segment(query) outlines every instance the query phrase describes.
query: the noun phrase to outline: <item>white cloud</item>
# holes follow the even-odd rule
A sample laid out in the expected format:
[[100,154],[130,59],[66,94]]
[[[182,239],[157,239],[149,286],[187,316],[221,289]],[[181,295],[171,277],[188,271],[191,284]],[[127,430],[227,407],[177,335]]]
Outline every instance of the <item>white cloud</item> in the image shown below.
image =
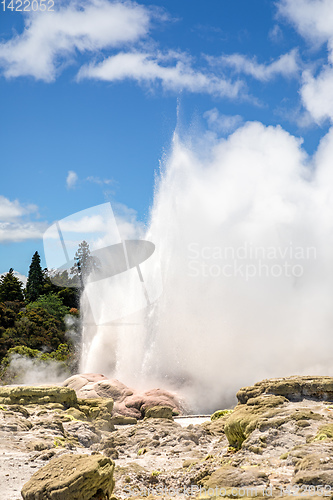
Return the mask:
[[239,115],[228,115],[220,114],[216,107],[212,109],[207,111],[203,115],[207,122],[209,127],[219,132],[226,133],[231,133],[242,124],[243,118]]
[[[93,215],[89,216],[84,216],[79,219],[71,219],[70,217],[60,222],[60,227],[63,232],[82,233],[90,233],[105,232],[107,229],[107,223],[108,221],[104,219],[102,215]],[[57,233],[55,236],[58,237]]]
[[37,212],[37,207],[31,204],[23,206],[18,200],[11,201],[7,198],[1,195],[0,196],[0,221],[12,221],[18,218],[33,212]]
[[120,203],[113,203],[114,213],[115,211],[115,216],[120,235],[123,240],[132,239],[141,239],[144,235],[144,226],[142,222],[138,221],[137,216],[138,216],[137,211],[133,209],[124,204]]
[[310,113],[299,103],[294,107],[287,99],[283,105],[279,106],[274,110],[274,114],[282,119],[291,123],[295,123],[299,128],[303,129],[307,129],[314,126],[314,122],[312,117]]
[[[152,18],[167,19],[155,10],[130,2],[116,2],[105,0],[89,0],[82,6],[78,1],[59,7],[56,12],[28,14],[25,18],[25,28],[23,32],[0,44],[0,65],[6,78],[22,76],[31,76],[38,80],[49,82],[54,81],[60,71],[67,65],[73,63],[78,52],[95,58],[80,69],[77,80],[88,78],[109,81],[119,81],[130,79],[142,84],[151,85],[158,83],[165,89],[177,92],[183,90],[233,98],[246,94],[244,81],[232,82],[204,69],[194,69],[190,57],[184,53],[172,51],[158,52],[155,48],[152,52],[144,49],[143,39],[149,34]],[[111,49],[121,50],[97,63],[95,55],[101,56],[102,50]],[[138,50],[138,42],[142,43]],[[133,51],[133,43],[137,45]]]
[[[116,55],[112,56],[97,64],[92,63],[86,65],[81,68],[78,74],[78,80],[88,78],[109,81],[118,81],[126,79],[131,79],[140,83],[151,84],[159,82],[164,89],[173,91],[186,90],[192,92],[203,92],[214,95],[225,96],[232,98],[238,97],[244,89],[244,83],[240,81],[232,82],[216,76],[213,74],[194,70],[182,53],[154,54],[135,52],[121,52]],[[171,59],[175,59],[174,64],[164,64]]]
[[109,185],[114,183],[115,181],[112,179],[102,179],[96,176],[90,176],[85,179],[89,182],[94,183],[100,185]]
[[26,223],[22,222],[18,222],[14,223],[8,222],[0,222],[0,243],[21,242],[27,240],[34,239],[38,239],[42,238],[43,233],[46,228],[45,223],[31,222]]
[[275,24],[273,28],[269,31],[268,35],[269,39],[273,42],[278,43],[283,39],[283,33],[280,26],[277,24]]
[[40,239],[46,227],[45,223],[28,220],[31,215],[38,216],[37,206],[32,204],[23,205],[17,200],[12,201],[0,194],[0,243],[19,242],[32,239]]
[[136,41],[141,37],[147,34],[149,28],[151,13],[148,9],[135,3],[110,2],[106,0],[89,0],[82,8],[82,3],[75,1],[64,7],[59,8],[54,12],[33,12],[25,17],[25,28],[22,34],[16,35],[10,40],[0,44],[0,64],[3,68],[5,77],[32,76],[37,79],[49,82],[54,80],[59,69],[73,57],[76,52],[94,52]]
[[325,66],[316,78],[308,71],[303,74],[303,84],[301,91],[302,100],[304,105],[311,115],[316,123],[320,124],[322,122],[327,119],[333,119],[333,70],[332,66]]
[[73,189],[75,186],[78,180],[78,176],[76,173],[76,172],[70,170],[68,173],[66,180],[66,185],[68,189]]
[[308,69],[303,72],[303,80],[300,92],[303,104],[306,109],[311,115],[314,121],[319,124],[328,119],[333,120],[333,9],[331,0],[280,0],[278,7],[279,13],[290,21],[301,35],[308,41],[319,46],[327,42],[328,50],[328,60],[327,64],[322,66],[319,72],[316,76]]
[[258,63],[255,57],[251,59],[241,54],[235,54],[217,57],[208,57],[209,62],[213,65],[219,64],[219,65],[231,67],[236,73],[243,73],[261,81],[269,81],[279,75],[289,78],[297,75],[299,71],[298,56],[297,50],[293,49],[289,53],[282,55],[275,61],[265,64]]
[[319,44],[322,44],[332,39],[333,35],[333,17],[332,0],[280,0],[277,4],[279,13],[290,21],[301,35],[306,39]]

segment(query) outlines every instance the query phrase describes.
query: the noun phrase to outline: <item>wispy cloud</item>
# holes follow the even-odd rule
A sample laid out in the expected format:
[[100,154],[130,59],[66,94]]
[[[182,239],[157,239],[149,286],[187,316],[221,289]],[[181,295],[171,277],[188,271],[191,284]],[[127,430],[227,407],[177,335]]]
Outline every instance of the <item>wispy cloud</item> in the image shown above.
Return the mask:
[[[195,68],[191,59],[185,53],[172,51],[146,50],[143,42],[148,35],[153,19],[163,19],[162,15],[151,9],[130,1],[125,3],[113,2],[106,0],[90,0],[85,4],[75,1],[69,5],[60,7],[50,15],[36,12],[25,17],[25,28],[23,32],[0,44],[0,64],[6,77],[30,76],[51,83],[65,66],[74,62],[78,53],[85,54],[94,59],[79,70],[77,79],[94,79],[108,81],[119,81],[130,79],[140,84],[151,86],[160,84],[164,90],[203,93],[231,98],[235,98],[246,95],[246,85],[240,80],[233,81],[215,74],[213,70],[202,67]],[[97,63],[95,57],[100,58],[106,49],[121,50]],[[133,51],[133,43],[137,45]]]
[[0,243],[20,242],[33,239],[39,239],[42,237],[43,233],[46,228],[46,225],[42,223],[31,222],[29,223],[12,223],[8,222],[6,223],[0,222]]
[[220,114],[216,107],[212,109],[207,111],[203,115],[207,122],[210,128],[216,131],[221,133],[226,134],[230,133],[236,130],[243,122],[243,118],[239,115],[230,115]]
[[0,196],[0,243],[18,242],[31,239],[38,239],[42,237],[42,234],[46,227],[45,223],[33,221],[29,220],[31,216],[38,217],[38,211],[36,205],[29,204],[23,205],[17,200],[12,201],[3,196]]
[[0,61],[5,77],[32,76],[37,79],[49,82],[54,80],[57,74],[64,65],[70,63],[76,52],[83,53],[87,52],[94,53],[102,49],[108,49],[136,41],[147,34],[152,14],[150,10],[133,2],[110,2],[106,0],[90,0],[84,4],[75,0],[68,5],[60,7],[54,12],[32,12],[24,17],[25,28],[22,34],[16,35],[8,41],[0,43]]
[[17,200],[12,201],[5,197],[0,194],[0,221],[14,221],[18,218],[32,213],[36,213],[38,209],[36,205],[31,204],[23,205]]
[[92,63],[82,67],[78,74],[78,81],[87,78],[108,81],[118,81],[127,79],[131,79],[143,84],[153,84],[160,83],[165,90],[172,90],[174,91],[185,90],[192,92],[202,92],[214,95],[225,96],[232,98],[240,96],[245,89],[245,83],[238,80],[233,82],[229,80],[218,77],[211,72],[206,72],[194,69],[184,56],[184,54],[175,52],[164,54],[159,53],[155,54],[138,52],[121,52],[116,55],[112,56],[97,64]]
[[[232,80],[215,74],[212,68],[207,69],[205,60],[203,66],[194,67],[194,62],[187,54],[170,50],[158,51],[156,42],[148,43],[148,36],[153,20],[164,21],[168,17],[155,10],[130,1],[125,3],[102,0],[89,0],[84,4],[76,1],[60,6],[56,12],[28,14],[25,18],[25,28],[23,32],[0,44],[0,66],[6,78],[29,76],[48,82],[53,82],[67,64],[74,64],[78,53],[84,54],[91,60],[80,68],[76,80],[91,79],[118,82],[129,79],[150,87],[159,85],[165,90],[177,92],[184,91],[195,93],[204,93],[234,99],[247,94],[245,83],[237,79]],[[107,56],[103,60],[103,51],[112,49],[115,53]]]
[[[159,50],[159,45],[152,37],[151,33],[156,24],[170,19],[163,11],[156,8],[144,6],[130,0],[124,2],[109,0],[65,0],[56,7],[56,12],[33,12],[24,14],[24,27],[23,31],[0,43],[0,70],[6,78],[11,78],[28,76],[47,82],[53,82],[65,67],[85,58],[83,64],[77,73],[77,81],[88,79],[115,82],[131,80],[150,89],[159,88],[171,92],[186,91],[192,93],[199,93],[231,99],[251,99],[254,104],[256,100],[248,95],[247,85],[241,75],[249,76],[261,81],[269,81],[278,76],[290,78],[300,73],[297,51],[293,50],[274,61],[264,64],[240,54],[224,55],[220,57],[206,56],[196,59],[181,51],[169,50],[166,46]],[[205,27],[210,32],[222,37],[219,28]]]
[[93,183],[103,186],[103,185],[107,185],[114,184],[115,181],[112,179],[101,179],[100,177],[96,176],[90,176],[86,178],[87,181]]
[[71,170],[68,173],[66,180],[66,185],[68,189],[74,189],[76,185],[78,180],[78,176],[76,172]]
[[280,56],[277,60],[264,64],[257,61],[256,56],[251,59],[246,56],[239,54],[225,55],[218,57],[214,57],[208,56],[208,61],[213,65],[219,65],[232,68],[236,73],[248,75],[260,81],[267,82],[279,76],[288,77],[286,78],[294,77],[299,73],[300,69],[298,61],[298,53],[295,48],[288,53]]
[[268,37],[272,42],[277,43],[281,42],[283,39],[283,33],[281,27],[277,24],[275,24],[273,28],[269,31],[268,36]]

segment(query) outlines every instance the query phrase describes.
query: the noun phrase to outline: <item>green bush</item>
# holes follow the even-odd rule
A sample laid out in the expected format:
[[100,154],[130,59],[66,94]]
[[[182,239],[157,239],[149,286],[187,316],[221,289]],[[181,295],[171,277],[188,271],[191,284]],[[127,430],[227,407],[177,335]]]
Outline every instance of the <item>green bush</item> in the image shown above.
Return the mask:
[[55,317],[58,321],[63,321],[65,315],[69,313],[70,308],[65,306],[64,305],[62,299],[56,293],[51,293],[47,295],[42,295],[34,302],[28,304],[26,308],[28,312],[29,311],[37,309],[43,309],[49,314]]

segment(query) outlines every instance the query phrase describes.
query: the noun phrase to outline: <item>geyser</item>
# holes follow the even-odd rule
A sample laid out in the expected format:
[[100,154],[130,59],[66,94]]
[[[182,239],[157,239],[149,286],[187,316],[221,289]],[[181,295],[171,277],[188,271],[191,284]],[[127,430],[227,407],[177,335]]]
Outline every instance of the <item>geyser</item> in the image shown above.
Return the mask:
[[[333,279],[333,209],[332,182],[333,130],[322,140],[314,157],[310,159],[302,148],[301,141],[279,127],[269,127],[256,122],[246,124],[224,140],[206,134],[205,155],[175,136],[170,156],[166,162],[157,185],[149,226],[144,238],[155,244],[163,282],[163,292],[159,299],[149,307],[113,325],[85,326],[84,339],[86,349],[82,363],[82,371],[97,371],[121,380],[125,383],[152,387],[158,384],[166,388],[176,389],[186,397],[193,410],[204,412],[228,406],[238,388],[264,378],[297,374],[332,374]],[[113,300],[104,286],[98,298],[108,307]]]

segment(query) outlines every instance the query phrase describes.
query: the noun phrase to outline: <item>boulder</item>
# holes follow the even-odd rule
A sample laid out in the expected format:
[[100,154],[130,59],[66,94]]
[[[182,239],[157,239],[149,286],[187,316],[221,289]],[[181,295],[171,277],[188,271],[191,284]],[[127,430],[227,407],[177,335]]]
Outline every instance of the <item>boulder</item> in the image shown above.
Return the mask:
[[173,415],[172,408],[171,408],[167,406],[153,406],[155,407],[147,408],[145,411],[145,418],[161,418],[172,419],[172,413]]
[[51,459],[48,464],[37,471],[23,487],[21,493],[24,500],[90,500],[94,498],[110,499],[114,486],[113,474],[114,468],[114,462],[110,459],[100,454],[92,455],[73,455],[67,454]]
[[119,402],[123,401],[127,397],[131,396],[133,394],[133,390],[126,386],[126,385],[115,379],[105,380],[98,382],[95,386],[95,390],[99,397],[110,397],[116,401]]
[[[214,472],[209,478],[202,481],[205,488],[208,489],[212,487],[213,491],[216,487],[221,488],[241,488],[255,485],[257,486],[261,485],[265,486],[269,486],[269,480],[266,474],[258,469],[258,467],[250,467],[246,470],[236,466],[225,465]],[[246,496],[255,496],[253,492],[250,491]]]
[[77,375],[74,375],[65,380],[63,384],[64,387],[68,387],[73,389],[77,392],[81,390],[80,389],[86,385],[91,382],[94,383],[103,380],[107,380],[107,379],[104,375],[100,374],[81,374]]
[[246,404],[237,405],[235,409],[226,420],[224,427],[224,431],[231,447],[238,449],[241,447],[243,442],[249,437],[252,432],[262,424],[268,425],[276,423],[271,420],[282,412],[276,407],[281,407],[288,400],[282,396],[268,395],[263,395],[252,399],[248,399]]
[[56,386],[2,386],[0,389],[0,404],[14,405],[19,404],[19,405],[40,404],[40,405],[54,403],[61,404],[67,407],[74,406],[77,404],[77,397],[74,390],[66,387]]
[[107,379],[104,375],[98,374],[78,374],[66,379],[62,386],[73,388],[76,391],[79,398],[97,398],[95,397],[111,398],[120,402],[125,399],[125,397],[132,395],[133,391],[124,384],[115,379]]
[[168,391],[157,388],[147,391],[143,393],[143,403],[141,409],[145,411],[146,408],[161,405],[168,406],[173,409],[173,414],[176,415],[183,413],[183,409],[180,401],[176,394],[174,394]]
[[320,401],[333,401],[333,377],[323,376],[292,376],[290,377],[280,378],[265,380],[257,383],[253,386],[241,388],[237,393],[237,397],[240,403],[245,404],[250,398],[254,398],[263,394],[271,394],[283,396],[292,401],[300,401],[304,399],[314,399]]
[[[245,445],[244,441],[248,439],[255,429],[262,434],[266,431],[272,430],[274,435],[281,426],[289,425],[289,429],[293,428],[295,433],[299,429],[312,426],[314,423],[316,429],[325,417],[321,414],[302,406],[302,402],[297,408],[297,403],[291,403],[286,397],[269,394],[262,394],[262,395],[248,399],[246,404],[238,404],[230,415],[225,419],[224,431],[230,445],[238,450]],[[262,441],[255,452],[260,453],[265,446]],[[247,440],[246,445],[249,445]]]
[[176,394],[158,388],[142,392],[130,388],[116,379],[108,379],[100,374],[84,374],[72,376],[63,383],[63,386],[74,389],[79,399],[79,404],[84,406],[84,401],[88,399],[108,398],[114,401],[113,414],[122,415],[136,420],[144,418],[146,409],[158,406],[166,406],[172,409],[173,416],[185,413],[183,405]]

